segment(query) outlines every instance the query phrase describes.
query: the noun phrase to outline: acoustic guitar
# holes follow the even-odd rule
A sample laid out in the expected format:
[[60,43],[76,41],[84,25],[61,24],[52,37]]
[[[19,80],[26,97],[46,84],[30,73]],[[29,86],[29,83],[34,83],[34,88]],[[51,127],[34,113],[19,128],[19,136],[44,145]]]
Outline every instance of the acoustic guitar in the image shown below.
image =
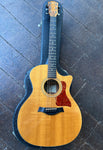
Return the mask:
[[18,113],[16,113],[14,126],[17,126],[14,129],[15,134],[21,138],[24,142],[34,146],[51,147],[59,146],[64,145],[73,141],[78,135],[80,131],[82,123],[82,119],[80,110],[70,93],[70,88],[73,78],[71,75],[65,76],[60,75],[57,70],[56,63],[56,18],[58,14],[58,2],[53,1],[49,1],[51,2],[48,2],[48,10],[50,17],[49,41],[49,47],[48,52],[49,50],[48,59],[48,66],[47,64],[43,65],[39,65],[35,67],[30,71],[30,75],[29,75],[32,85],[32,92],[25,102],[21,103]]

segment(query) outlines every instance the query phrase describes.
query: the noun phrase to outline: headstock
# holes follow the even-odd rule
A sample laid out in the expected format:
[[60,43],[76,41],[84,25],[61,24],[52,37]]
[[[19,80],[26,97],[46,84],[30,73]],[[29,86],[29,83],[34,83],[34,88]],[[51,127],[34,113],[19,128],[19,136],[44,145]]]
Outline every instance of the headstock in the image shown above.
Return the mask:
[[56,17],[58,14],[58,3],[54,1],[50,1],[49,3],[48,1],[49,14],[51,17]]

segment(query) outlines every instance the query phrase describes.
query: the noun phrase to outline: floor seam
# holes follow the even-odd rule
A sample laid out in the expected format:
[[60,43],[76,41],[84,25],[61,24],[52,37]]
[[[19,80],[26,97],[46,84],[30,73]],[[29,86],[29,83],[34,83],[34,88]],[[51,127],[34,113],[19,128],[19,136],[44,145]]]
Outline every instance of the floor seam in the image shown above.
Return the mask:
[[33,37],[37,38],[37,36],[36,36],[26,27],[13,15],[5,6],[0,3],[1,7],[2,7],[15,19],[22,27],[26,29],[26,31],[28,31]]

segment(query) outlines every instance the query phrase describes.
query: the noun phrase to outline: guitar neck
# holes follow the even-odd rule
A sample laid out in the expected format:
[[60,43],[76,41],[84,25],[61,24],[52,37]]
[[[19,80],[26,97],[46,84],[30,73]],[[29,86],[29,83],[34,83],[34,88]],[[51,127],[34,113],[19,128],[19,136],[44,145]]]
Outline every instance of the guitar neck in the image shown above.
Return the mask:
[[50,23],[49,38],[49,49],[48,64],[48,78],[56,78],[56,17],[51,17],[50,15]]

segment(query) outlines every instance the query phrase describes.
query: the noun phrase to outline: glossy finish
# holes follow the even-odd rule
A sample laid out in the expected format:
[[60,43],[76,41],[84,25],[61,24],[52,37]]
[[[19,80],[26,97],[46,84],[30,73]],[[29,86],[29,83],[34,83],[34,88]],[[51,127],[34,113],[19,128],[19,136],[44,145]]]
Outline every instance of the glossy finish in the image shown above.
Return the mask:
[[61,81],[65,81],[67,86],[66,91],[66,93],[71,102],[71,107],[66,107],[68,106],[63,107],[64,111],[55,115],[46,115],[46,114],[42,112],[38,112],[39,107],[57,107],[55,97],[48,97],[43,93],[42,88],[41,89],[43,80],[47,77],[47,65],[39,65],[31,70],[30,77],[33,86],[33,90],[31,95],[30,96],[24,103],[20,108],[17,120],[18,130],[23,139],[27,142],[33,145],[40,146],[51,147],[63,145],[69,143],[75,139],[79,133],[81,128],[82,122],[81,113],[79,108],[75,101],[73,99],[71,95],[69,90],[72,80],[72,76],[61,76],[61,75],[57,73],[57,78]]

